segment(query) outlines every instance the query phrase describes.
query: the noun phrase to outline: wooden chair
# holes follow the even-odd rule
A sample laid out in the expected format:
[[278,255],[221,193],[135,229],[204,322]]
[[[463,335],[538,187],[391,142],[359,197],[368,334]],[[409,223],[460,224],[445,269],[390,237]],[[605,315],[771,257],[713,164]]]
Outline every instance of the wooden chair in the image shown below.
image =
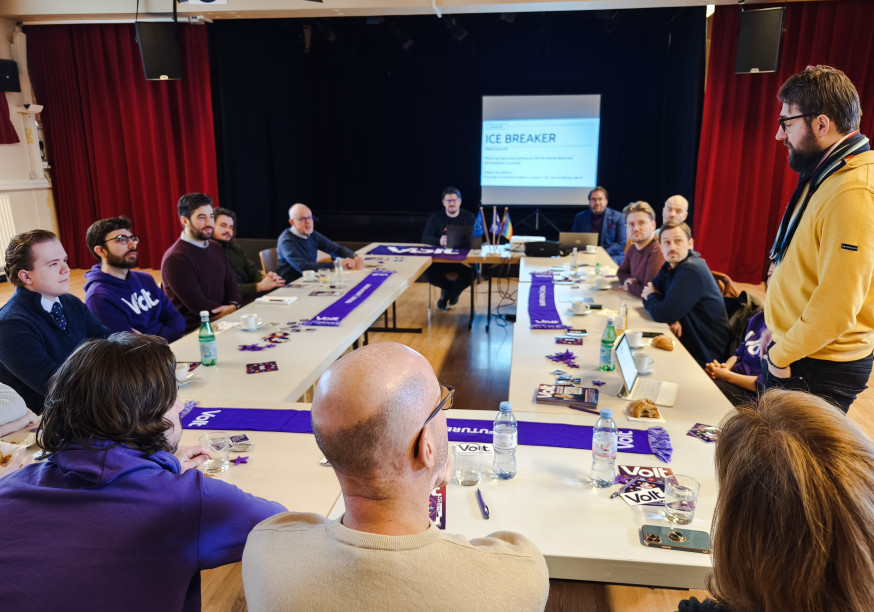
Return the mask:
[[266,273],[269,272],[277,272],[278,268],[278,253],[277,248],[269,248],[260,251],[259,255],[263,271]]

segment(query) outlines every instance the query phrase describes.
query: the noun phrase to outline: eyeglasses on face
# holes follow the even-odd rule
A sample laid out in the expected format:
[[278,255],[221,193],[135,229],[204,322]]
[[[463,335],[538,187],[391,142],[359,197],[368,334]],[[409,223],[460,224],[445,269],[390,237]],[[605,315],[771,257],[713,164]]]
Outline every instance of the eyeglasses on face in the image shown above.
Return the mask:
[[779,117],[777,119],[781,129],[785,132],[786,130],[786,126],[785,122],[796,119],[806,117],[810,117],[817,116],[819,113],[804,113],[793,116],[785,117]]
[[455,388],[449,385],[439,383],[442,390],[446,391],[446,395],[444,395],[424,423],[418,433],[414,442],[414,457],[418,457],[418,449],[421,437],[426,426],[435,418],[437,414],[443,410],[447,410],[451,408],[454,394],[455,392]]
[[297,217],[296,220],[300,222],[304,222],[313,221],[313,216],[304,216],[302,217]]
[[125,235],[119,235],[112,238],[105,240],[105,244],[111,241],[116,241],[122,245],[126,245],[130,242],[137,245],[140,241],[140,237],[137,235],[133,235],[129,236]]

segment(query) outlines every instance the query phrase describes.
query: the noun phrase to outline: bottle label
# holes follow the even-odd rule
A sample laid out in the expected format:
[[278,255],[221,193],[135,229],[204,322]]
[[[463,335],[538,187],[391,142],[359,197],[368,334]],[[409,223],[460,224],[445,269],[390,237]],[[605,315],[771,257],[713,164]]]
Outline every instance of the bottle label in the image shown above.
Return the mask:
[[606,346],[601,346],[600,350],[599,363],[602,365],[606,364],[609,365],[613,365],[613,358],[612,345],[608,347]]
[[511,450],[516,448],[517,444],[517,431],[497,433],[495,433],[493,439],[493,446],[499,450]]
[[618,450],[618,435],[608,432],[596,432],[593,436],[592,451],[594,456],[604,458],[615,458]]
[[211,341],[205,342],[200,342],[200,349],[201,359],[215,359],[217,356],[217,346],[215,340]]

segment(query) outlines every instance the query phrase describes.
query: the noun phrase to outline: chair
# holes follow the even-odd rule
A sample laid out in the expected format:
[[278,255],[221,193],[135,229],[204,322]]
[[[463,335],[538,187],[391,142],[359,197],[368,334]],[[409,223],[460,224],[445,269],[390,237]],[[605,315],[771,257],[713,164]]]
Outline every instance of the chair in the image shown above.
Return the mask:
[[269,248],[260,251],[259,255],[263,271],[266,273],[269,272],[277,272],[278,268],[278,253],[277,248]]

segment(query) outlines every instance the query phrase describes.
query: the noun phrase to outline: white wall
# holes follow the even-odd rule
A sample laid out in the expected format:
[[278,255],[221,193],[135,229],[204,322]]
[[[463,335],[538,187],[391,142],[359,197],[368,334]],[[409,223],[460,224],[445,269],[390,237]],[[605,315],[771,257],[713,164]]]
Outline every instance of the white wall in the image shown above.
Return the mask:
[[[4,263],[4,254],[6,246],[13,235],[30,229],[41,228],[58,232],[58,228],[50,186],[38,157],[38,131],[33,115],[24,114],[18,111],[23,109],[25,98],[23,93],[12,92],[0,93],[6,97],[12,123],[19,137],[20,143],[0,145],[0,266]],[[15,24],[12,20],[0,18],[0,59],[12,59],[11,46]],[[23,81],[22,90],[27,85]]]

